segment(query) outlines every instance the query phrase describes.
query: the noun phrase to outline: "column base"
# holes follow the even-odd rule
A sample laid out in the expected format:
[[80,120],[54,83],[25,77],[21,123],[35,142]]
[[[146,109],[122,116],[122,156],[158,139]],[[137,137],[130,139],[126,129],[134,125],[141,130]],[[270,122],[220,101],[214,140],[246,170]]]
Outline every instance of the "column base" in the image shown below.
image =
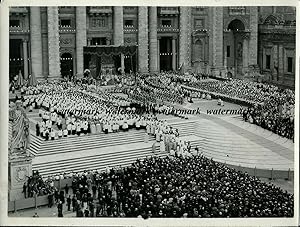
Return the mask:
[[23,189],[23,184],[27,182],[28,176],[29,178],[32,174],[32,160],[29,156],[29,158],[24,160],[23,157],[20,161],[20,159],[12,160],[9,161],[9,189],[8,193],[9,201],[19,200],[24,198]]

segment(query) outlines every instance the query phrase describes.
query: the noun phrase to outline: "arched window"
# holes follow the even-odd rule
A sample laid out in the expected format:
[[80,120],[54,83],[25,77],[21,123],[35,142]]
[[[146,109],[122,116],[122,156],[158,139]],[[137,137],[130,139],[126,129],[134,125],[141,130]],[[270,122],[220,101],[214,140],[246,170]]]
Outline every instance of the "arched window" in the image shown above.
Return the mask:
[[273,15],[268,16],[265,20],[264,23],[264,24],[269,25],[274,25],[278,24],[278,19]]
[[243,22],[242,21],[238,19],[235,19],[233,20],[229,23],[228,28],[229,29],[233,31],[241,31],[245,30],[245,26]]

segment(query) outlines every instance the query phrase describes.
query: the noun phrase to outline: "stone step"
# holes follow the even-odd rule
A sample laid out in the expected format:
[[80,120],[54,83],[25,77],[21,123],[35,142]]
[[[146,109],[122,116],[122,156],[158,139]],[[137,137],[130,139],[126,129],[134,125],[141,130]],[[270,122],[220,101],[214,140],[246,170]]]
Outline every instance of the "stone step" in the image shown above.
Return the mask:
[[[33,165],[32,169],[39,171],[44,178],[51,175],[59,174],[63,172],[72,172],[70,171],[78,172],[86,170],[104,170],[107,166],[111,167],[116,166],[120,166],[129,165],[133,162],[138,158],[144,158],[147,156],[153,155],[152,148],[142,149],[138,149],[132,150],[113,153],[104,154],[100,154],[96,156],[91,156],[85,157],[78,159],[71,159],[63,160],[59,162],[54,162],[44,163],[37,165]],[[156,148],[156,154],[159,151],[159,147]]]
[[[72,145],[74,146],[62,147],[64,146],[59,147],[56,149],[55,150],[51,149],[39,151],[38,156],[52,155],[55,154],[67,153],[76,151],[89,150],[89,149],[102,148],[114,146],[119,145],[123,145],[133,143],[143,142],[143,138],[140,138],[139,140],[135,138],[131,139],[127,138],[128,139],[118,140],[107,141],[105,142],[99,143],[99,141],[95,141],[94,143],[84,143],[79,145],[77,144]],[[152,140],[149,139],[149,141],[154,140],[154,138],[150,139]]]

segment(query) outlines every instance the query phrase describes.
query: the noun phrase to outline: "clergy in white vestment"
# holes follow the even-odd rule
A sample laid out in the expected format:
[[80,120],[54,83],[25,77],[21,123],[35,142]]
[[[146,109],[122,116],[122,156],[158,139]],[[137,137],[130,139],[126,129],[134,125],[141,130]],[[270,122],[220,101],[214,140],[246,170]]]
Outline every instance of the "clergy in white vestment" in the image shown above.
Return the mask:
[[160,152],[165,152],[165,144],[163,140],[161,140],[160,143]]
[[90,126],[91,132],[91,134],[96,134],[97,133],[96,126],[95,122],[91,122]]

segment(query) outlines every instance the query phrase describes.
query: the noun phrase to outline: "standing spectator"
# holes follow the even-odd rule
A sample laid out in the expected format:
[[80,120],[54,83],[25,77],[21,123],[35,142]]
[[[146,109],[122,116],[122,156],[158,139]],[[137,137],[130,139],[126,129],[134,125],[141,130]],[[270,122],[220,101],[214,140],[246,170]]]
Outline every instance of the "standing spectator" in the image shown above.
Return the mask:
[[48,196],[48,207],[51,208],[53,204],[53,192],[51,192]]
[[73,195],[72,200],[73,213],[74,212],[75,212],[77,208],[78,204],[77,203],[76,195]]
[[72,210],[70,209],[71,205],[71,195],[69,195],[67,199],[67,205],[68,211]]
[[65,192],[67,196],[69,192],[69,187],[67,183],[64,189],[65,189]]
[[59,195],[57,188],[55,188],[54,196],[55,198],[55,203],[58,203]]
[[60,194],[59,199],[62,203],[63,205],[65,202],[65,200],[64,191],[61,191]]
[[63,206],[62,201],[59,201],[57,208],[58,208],[58,217],[63,217],[63,212],[62,214]]
[[23,189],[22,193],[24,193],[24,197],[27,198],[27,186],[25,181],[23,185]]

